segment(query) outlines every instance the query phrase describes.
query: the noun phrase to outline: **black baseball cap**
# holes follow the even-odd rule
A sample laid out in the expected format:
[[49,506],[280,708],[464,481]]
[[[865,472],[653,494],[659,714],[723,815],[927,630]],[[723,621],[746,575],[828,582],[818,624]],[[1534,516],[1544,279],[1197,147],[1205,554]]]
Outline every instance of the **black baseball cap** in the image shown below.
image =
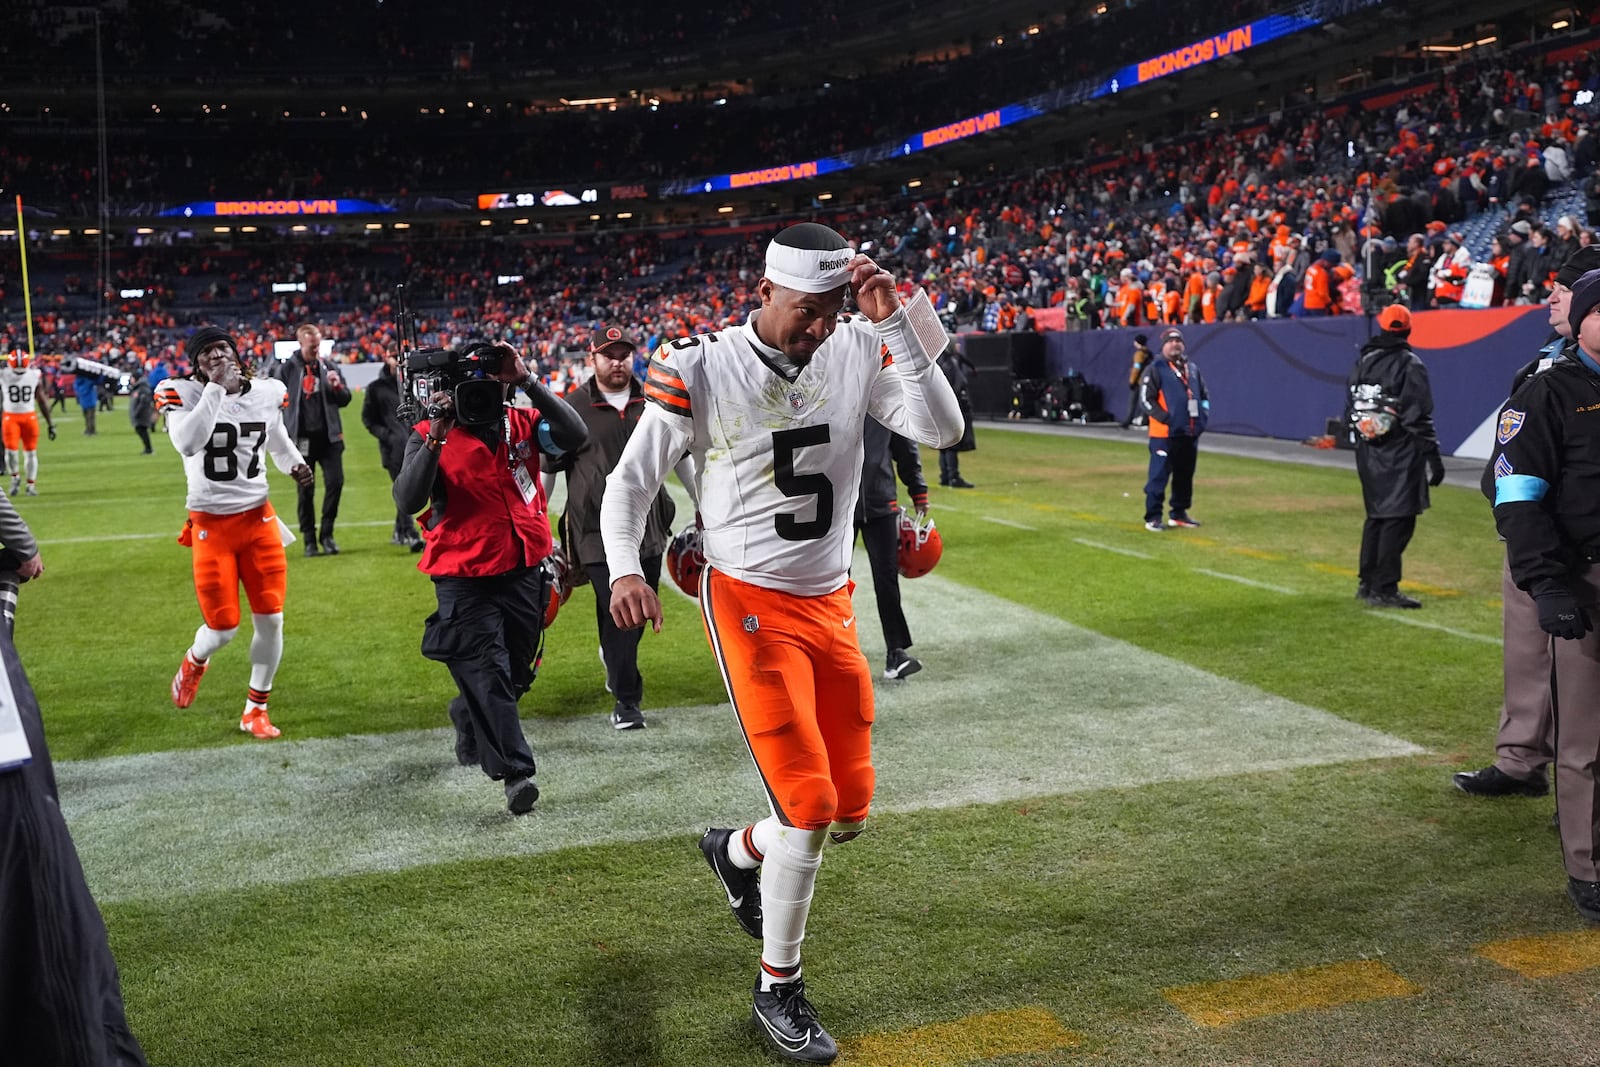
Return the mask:
[[638,340],[634,333],[617,323],[605,323],[593,330],[589,351],[597,352],[611,344],[620,343],[634,348],[638,348]]

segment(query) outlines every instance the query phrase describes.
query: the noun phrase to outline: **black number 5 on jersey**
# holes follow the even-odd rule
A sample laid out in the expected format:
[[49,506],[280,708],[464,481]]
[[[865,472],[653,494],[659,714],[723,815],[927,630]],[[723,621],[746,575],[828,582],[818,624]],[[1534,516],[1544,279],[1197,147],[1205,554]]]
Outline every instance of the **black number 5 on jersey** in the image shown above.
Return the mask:
[[833,486],[823,473],[797,474],[795,470],[795,453],[799,448],[829,443],[829,425],[823,423],[778,431],[773,434],[775,485],[787,497],[815,496],[816,512],[814,519],[800,521],[791,513],[778,514],[774,519],[776,533],[780,538],[790,541],[814,540],[825,536],[831,527],[834,497]]

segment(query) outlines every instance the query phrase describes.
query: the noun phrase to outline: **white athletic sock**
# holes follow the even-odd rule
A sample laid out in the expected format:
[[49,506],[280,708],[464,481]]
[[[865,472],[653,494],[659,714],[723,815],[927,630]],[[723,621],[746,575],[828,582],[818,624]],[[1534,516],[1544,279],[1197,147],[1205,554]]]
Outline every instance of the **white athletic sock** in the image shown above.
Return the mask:
[[250,647],[250,660],[251,664],[250,687],[257,690],[269,691],[280,662],[283,648],[283,613],[268,614],[252,614],[254,632]]
[[202,623],[196,632],[194,642],[188,654],[198,663],[205,663],[212,655],[230,642],[237,632],[237,628],[221,631],[212,629]]
[[749,870],[760,866],[775,845],[782,826],[775,816],[770,816],[733,834],[728,843],[729,860],[738,868]]
[[18,476],[20,472],[20,451],[16,450],[6,450],[5,455],[6,469],[9,474],[14,477]]
[[790,981],[798,968],[815,878],[821,863],[826,830],[812,831],[783,826],[774,847],[766,854],[761,883],[763,927],[762,988],[767,990],[774,982]]
[[37,480],[38,466],[38,451],[23,451],[23,467],[27,482],[31,485]]

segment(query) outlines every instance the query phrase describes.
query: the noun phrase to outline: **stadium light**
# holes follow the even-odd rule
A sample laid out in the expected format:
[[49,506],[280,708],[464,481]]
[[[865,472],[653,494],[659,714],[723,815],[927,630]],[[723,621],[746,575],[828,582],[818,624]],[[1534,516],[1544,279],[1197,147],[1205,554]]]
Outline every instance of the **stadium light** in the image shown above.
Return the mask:
[[733,206],[729,205],[724,205],[717,209],[720,214],[732,213],[734,210]]
[[136,229],[136,233],[140,235],[148,235],[153,234],[154,230],[149,227],[140,227]]
[[291,231],[297,233],[304,233],[308,228],[303,224],[296,224],[291,227]]
[[598,214],[593,214],[589,216],[590,221],[599,221],[600,217]]
[[482,219],[479,223],[480,227],[492,226],[492,221],[488,219]]
[[0,230],[0,237],[15,237],[15,230],[9,229]]
[[98,235],[102,232],[97,228],[88,228],[82,231],[84,235]]
[[513,220],[515,225],[526,225],[530,222],[529,218],[524,217]]
[[606,105],[616,103],[617,97],[597,97],[593,98],[572,99],[560,98],[560,102],[568,106],[579,107],[593,105]]
[[411,225],[407,222],[396,222],[392,228],[398,230],[409,229]]
[[1563,19],[1552,23],[1551,28],[1553,31],[1557,31],[1568,28],[1570,25],[1570,20]]
[[64,229],[54,229],[51,231],[53,236],[63,236],[70,235],[71,230],[62,228]]
[[370,230],[380,230],[384,227],[382,223],[373,222],[365,224],[365,229]]
[[913,189],[922,187],[922,179],[913,179],[907,183],[908,187]]
[[826,192],[818,194],[817,199],[820,201],[832,200],[833,196],[832,192]]
[[227,226],[216,226],[212,228],[214,233],[231,233],[231,227]]
[[244,226],[240,228],[240,233],[253,233],[258,232],[258,228],[254,226]]
[[1490,36],[1483,39],[1478,40],[1474,43],[1481,47],[1494,43],[1498,40],[1498,36]]
[[616,219],[623,220],[630,219],[634,216],[632,212],[622,212],[617,214]]

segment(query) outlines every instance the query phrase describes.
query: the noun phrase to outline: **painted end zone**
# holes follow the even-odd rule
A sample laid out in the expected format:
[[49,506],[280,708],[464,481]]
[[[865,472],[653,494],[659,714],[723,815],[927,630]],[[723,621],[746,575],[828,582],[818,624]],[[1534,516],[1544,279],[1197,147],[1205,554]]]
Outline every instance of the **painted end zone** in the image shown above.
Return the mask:
[[1167,989],[1162,996],[1200,1026],[1217,1027],[1262,1017],[1374,1000],[1415,995],[1422,989],[1377,961],[1355,961],[1308,969]]

